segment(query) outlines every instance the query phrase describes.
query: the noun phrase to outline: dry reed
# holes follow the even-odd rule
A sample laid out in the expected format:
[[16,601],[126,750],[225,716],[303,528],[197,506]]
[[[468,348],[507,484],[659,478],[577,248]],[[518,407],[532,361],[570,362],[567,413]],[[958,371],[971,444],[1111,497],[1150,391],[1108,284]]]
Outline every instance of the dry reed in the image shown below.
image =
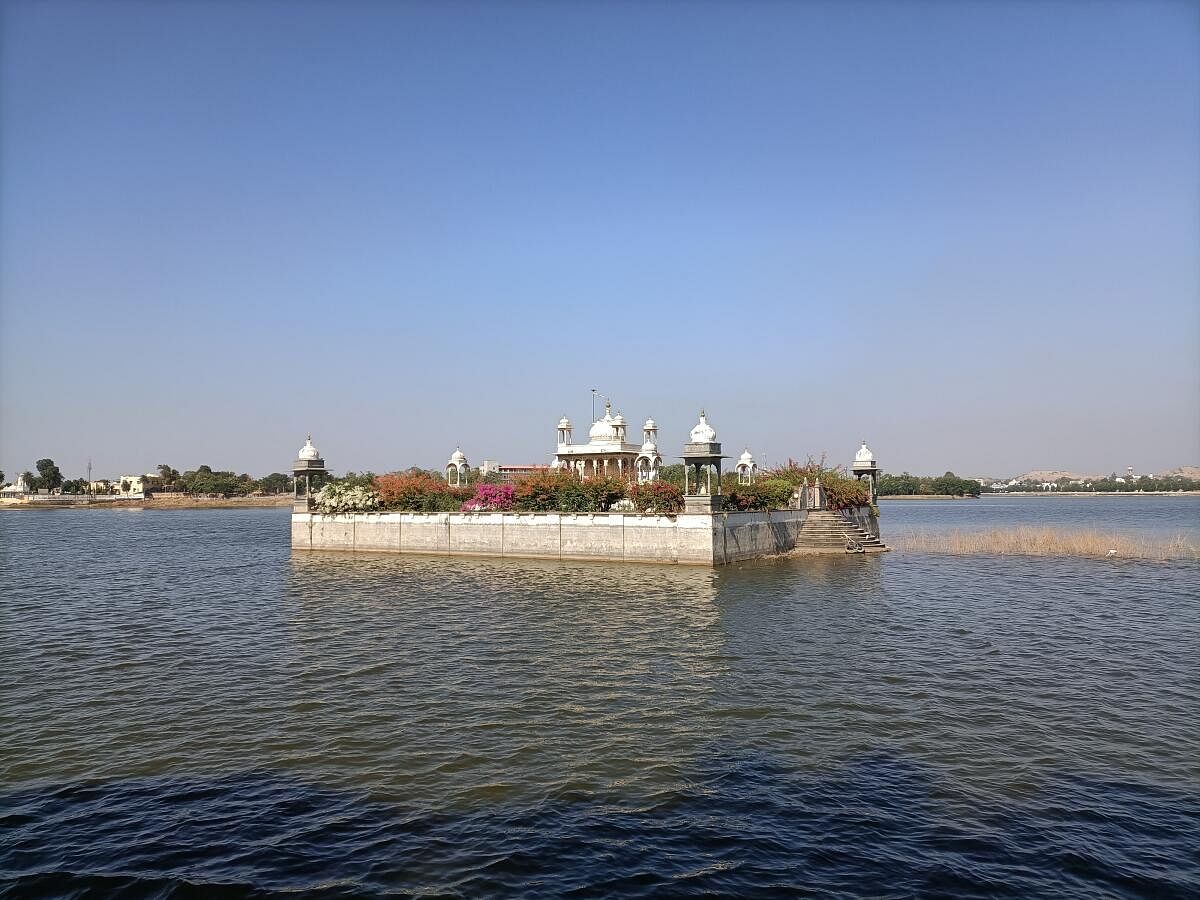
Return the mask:
[[897,549],[916,552],[967,555],[1075,556],[1161,560],[1200,560],[1200,548],[1194,539],[1181,534],[1171,538],[1136,537],[1090,530],[1060,530],[1044,527],[1016,527],[981,531],[909,532],[888,540]]

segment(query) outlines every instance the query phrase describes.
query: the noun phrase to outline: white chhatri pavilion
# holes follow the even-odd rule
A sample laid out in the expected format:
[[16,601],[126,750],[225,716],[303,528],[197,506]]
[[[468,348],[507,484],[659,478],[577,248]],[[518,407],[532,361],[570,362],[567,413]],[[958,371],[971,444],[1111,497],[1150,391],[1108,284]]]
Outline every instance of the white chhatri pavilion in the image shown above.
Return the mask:
[[446,468],[447,483],[451,486],[462,486],[466,484],[469,467],[467,458],[459,446],[449,457]]
[[297,453],[297,458],[293,464],[294,488],[294,511],[303,512],[309,510],[309,501],[313,494],[312,483],[314,478],[325,473],[325,464],[318,449],[313,445],[311,434],[309,434],[304,445]]
[[635,462],[638,483],[643,483],[656,480],[662,464],[662,457],[658,450],[657,444],[658,436],[658,426],[652,418],[648,418],[643,426],[643,444]]
[[715,512],[721,509],[721,491],[722,445],[716,438],[715,429],[709,424],[704,410],[701,409],[698,422],[690,431],[689,440],[685,445],[681,457],[684,463],[684,491],[685,509],[689,512]]
[[739,484],[749,484],[753,483],[757,475],[758,467],[754,458],[747,447],[740,456],[735,467],[737,474]]
[[852,474],[858,479],[867,476],[870,485],[871,495],[871,501],[875,502],[878,495],[878,466],[874,455],[864,440],[856,453],[852,467]]

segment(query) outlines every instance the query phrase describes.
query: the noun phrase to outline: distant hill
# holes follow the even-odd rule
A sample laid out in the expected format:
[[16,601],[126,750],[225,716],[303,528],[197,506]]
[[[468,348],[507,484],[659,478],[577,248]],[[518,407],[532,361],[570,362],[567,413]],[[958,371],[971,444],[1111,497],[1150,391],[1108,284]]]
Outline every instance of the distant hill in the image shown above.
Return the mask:
[[1070,480],[1099,478],[1104,476],[1082,475],[1069,471],[1055,470],[1033,470],[1024,474],[1016,476],[1018,481],[1053,482],[1065,477]]
[[1178,467],[1158,474],[1165,476],[1179,475],[1188,478],[1200,479],[1200,466],[1194,466],[1189,465]]
[[[1099,480],[1107,477],[1109,473],[1095,474],[1080,474],[1068,471],[1058,470],[1033,470],[1015,477],[1019,481],[1046,482],[1053,482],[1063,478],[1071,480]],[[1170,470],[1152,473],[1159,477],[1177,475],[1189,478],[1200,479],[1200,466],[1181,466]],[[1122,470],[1117,470],[1116,474],[1120,477],[1124,477],[1126,473]],[[1135,475],[1146,474],[1139,472]]]

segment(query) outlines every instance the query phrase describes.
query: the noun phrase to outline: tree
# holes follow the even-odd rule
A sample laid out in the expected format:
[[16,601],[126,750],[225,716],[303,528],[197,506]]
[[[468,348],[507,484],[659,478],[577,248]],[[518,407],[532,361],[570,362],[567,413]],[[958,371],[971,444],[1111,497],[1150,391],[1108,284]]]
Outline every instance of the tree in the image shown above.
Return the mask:
[[201,465],[197,470],[184,472],[178,480],[184,492],[194,494],[213,494],[223,496],[248,494],[254,489],[254,481],[247,475],[239,475],[231,471],[215,471],[206,465]]
[[159,474],[159,478],[162,488],[168,490],[176,489],[180,476],[180,472],[166,464],[158,464],[157,469]]
[[285,474],[276,472],[263,477],[258,484],[260,490],[267,494],[283,494],[289,492],[291,488],[291,477]]
[[920,488],[920,479],[910,474],[905,472],[899,475],[884,473],[880,475],[878,487],[880,496],[907,495],[914,495],[918,493]]
[[52,459],[46,458],[36,461],[35,465],[38,471],[41,483],[40,487],[52,490],[61,487],[63,481],[63,477],[59,468]]
[[0,485],[2,485],[6,484],[3,470],[0,470]]
[[678,488],[682,491],[684,484],[685,467],[683,463],[674,463],[660,467],[658,475],[658,480],[671,484]]

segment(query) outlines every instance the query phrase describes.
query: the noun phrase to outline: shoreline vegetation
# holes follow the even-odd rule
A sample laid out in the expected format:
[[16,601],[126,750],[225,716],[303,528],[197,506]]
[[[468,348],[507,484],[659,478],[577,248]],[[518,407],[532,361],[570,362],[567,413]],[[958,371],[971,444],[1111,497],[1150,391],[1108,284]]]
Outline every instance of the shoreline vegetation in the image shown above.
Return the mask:
[[1149,537],[1118,534],[1091,529],[1060,529],[1048,527],[1021,526],[973,531],[928,532],[912,531],[889,536],[889,543],[896,550],[918,553],[973,556],[1091,557],[1164,561],[1179,560],[1200,560],[1200,545],[1186,535],[1167,537]]
[[176,494],[164,494],[145,499],[97,498],[93,501],[67,502],[56,502],[51,498],[31,498],[27,500],[0,502],[0,509],[25,510],[70,509],[142,509],[155,510],[257,508],[292,507],[293,499],[290,494],[284,495],[253,496],[220,498],[200,497]]

